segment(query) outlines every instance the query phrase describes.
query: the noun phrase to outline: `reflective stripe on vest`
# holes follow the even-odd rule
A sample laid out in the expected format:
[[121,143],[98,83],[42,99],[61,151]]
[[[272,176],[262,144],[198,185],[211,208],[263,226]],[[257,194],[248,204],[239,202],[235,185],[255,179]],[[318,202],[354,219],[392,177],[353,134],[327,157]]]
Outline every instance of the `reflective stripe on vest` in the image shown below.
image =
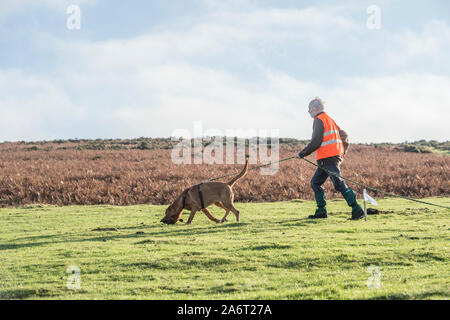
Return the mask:
[[326,136],[334,133],[338,133],[338,131],[336,130],[332,130],[324,133],[324,138]]
[[323,138],[321,145],[317,151],[317,160],[335,156],[344,155],[344,149],[343,144],[339,132],[339,128],[332,118],[327,115],[325,112],[317,116],[323,123],[324,127],[324,131]]
[[342,143],[342,141],[340,140],[329,140],[331,141],[324,142],[320,145],[323,146],[325,146],[331,144],[338,143]]

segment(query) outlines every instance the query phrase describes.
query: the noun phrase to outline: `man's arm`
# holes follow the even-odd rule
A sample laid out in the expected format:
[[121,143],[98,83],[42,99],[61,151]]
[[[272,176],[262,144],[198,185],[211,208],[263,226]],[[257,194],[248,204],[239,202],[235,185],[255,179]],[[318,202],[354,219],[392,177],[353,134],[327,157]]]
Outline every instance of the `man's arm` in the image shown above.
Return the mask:
[[313,131],[312,138],[310,142],[298,155],[298,157],[302,158],[307,156],[314,152],[315,151],[320,148],[321,145],[323,140],[324,128],[323,122],[319,119],[317,117],[314,121],[313,126]]

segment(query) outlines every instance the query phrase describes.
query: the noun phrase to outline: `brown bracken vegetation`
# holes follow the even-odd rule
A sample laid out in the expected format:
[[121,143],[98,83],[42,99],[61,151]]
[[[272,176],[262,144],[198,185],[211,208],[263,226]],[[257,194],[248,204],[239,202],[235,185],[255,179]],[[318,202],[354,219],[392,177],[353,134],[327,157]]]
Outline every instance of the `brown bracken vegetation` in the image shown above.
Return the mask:
[[[23,142],[11,143],[7,142],[0,144],[0,206],[15,206],[29,204],[50,204],[59,205],[82,204],[101,204],[124,205],[148,203],[149,204],[168,204],[184,189],[209,178],[239,172],[243,165],[207,165],[174,165],[171,160],[171,149],[174,144],[170,139],[142,139],[132,140],[79,140],[27,143]],[[406,152],[394,145],[352,145],[342,166],[342,175],[362,183],[393,193],[411,197],[450,196],[450,157],[445,154]],[[234,188],[236,201],[245,202],[278,201],[296,199],[313,199],[309,183],[315,167],[299,159],[282,162],[277,173],[271,176],[262,176],[259,170],[250,171],[247,177],[239,181]],[[295,155],[305,142],[286,138],[280,145],[280,159]],[[331,182],[327,181],[325,187],[328,198],[341,197],[334,191]],[[361,187],[351,186],[356,190],[361,191]],[[378,198],[383,195],[374,193]]]

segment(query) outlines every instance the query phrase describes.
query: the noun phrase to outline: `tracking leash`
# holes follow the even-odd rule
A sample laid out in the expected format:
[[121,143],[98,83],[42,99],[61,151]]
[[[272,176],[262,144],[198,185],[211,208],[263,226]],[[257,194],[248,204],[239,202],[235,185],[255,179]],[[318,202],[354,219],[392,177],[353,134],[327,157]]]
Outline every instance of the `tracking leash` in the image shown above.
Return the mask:
[[[296,158],[296,156],[293,157],[291,157],[283,159],[278,161],[265,164],[250,168],[250,169],[247,170],[249,171],[258,169],[262,167],[268,166],[275,163],[280,163],[284,161],[290,160]],[[210,182],[221,179],[227,177],[236,175],[236,173],[232,173],[226,175],[214,178],[204,181],[206,182]]]
[[[432,206],[448,209],[450,209],[450,207],[432,203],[407,197],[405,196],[393,194],[373,187],[368,186],[358,182],[342,176],[336,173],[332,172],[313,162],[305,158],[300,158],[303,160],[314,166],[323,170],[328,174],[342,179],[349,182],[360,186],[373,191],[377,192],[382,193],[391,197],[400,198],[411,201]],[[279,163],[293,159],[298,157],[294,155],[293,157],[289,157],[278,161],[265,164],[254,167],[249,169],[248,171],[255,170],[272,164]],[[203,182],[210,182],[221,179],[227,177],[236,175],[236,173],[234,173],[212,178]]]
[[303,158],[301,158],[305,161],[323,170],[327,173],[347,181],[354,184],[358,185],[370,190],[377,192],[379,192],[392,197],[403,198],[403,199],[412,201],[432,206],[441,207],[441,208],[450,209],[450,207],[445,206],[427,202],[420,200],[415,199],[400,195],[393,194],[373,187],[368,186],[348,178],[345,178],[338,174],[330,171],[318,165],[307,159]]

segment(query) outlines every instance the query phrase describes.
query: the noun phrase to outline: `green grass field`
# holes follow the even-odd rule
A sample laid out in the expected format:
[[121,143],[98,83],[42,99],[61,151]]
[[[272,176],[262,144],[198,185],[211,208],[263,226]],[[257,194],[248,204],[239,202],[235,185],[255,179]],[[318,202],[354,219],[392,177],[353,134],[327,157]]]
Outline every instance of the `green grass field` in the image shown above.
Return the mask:
[[[348,221],[349,211],[343,200],[329,201],[330,218],[314,222],[305,218],[313,211],[314,205],[311,201],[294,201],[273,203],[235,204],[241,212],[241,223],[235,223],[232,213],[227,224],[214,224],[202,214],[197,214],[191,227],[182,223],[170,226],[160,224],[165,207],[144,205],[125,207],[99,206],[70,206],[66,207],[36,206],[0,209],[0,298],[5,299],[448,299],[450,295],[450,211],[397,199],[382,199],[377,208],[386,212],[368,217],[368,221]],[[80,289],[68,289],[67,284],[74,276],[66,273],[68,267],[73,265],[80,268]],[[450,205],[450,197],[426,199],[439,204]],[[224,210],[213,208],[212,213],[221,218]],[[93,231],[98,228],[111,230]]]

